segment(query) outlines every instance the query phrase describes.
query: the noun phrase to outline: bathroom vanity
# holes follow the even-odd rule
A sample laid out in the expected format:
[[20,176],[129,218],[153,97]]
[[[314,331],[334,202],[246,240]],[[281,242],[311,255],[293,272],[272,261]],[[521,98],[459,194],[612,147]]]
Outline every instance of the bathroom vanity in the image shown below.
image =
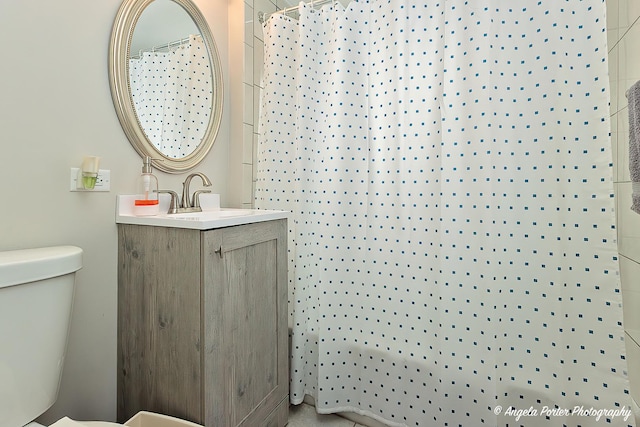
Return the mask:
[[118,418],[121,423],[142,410],[174,416],[210,427],[249,426],[285,426],[288,416],[287,242],[287,213],[276,211],[237,210],[220,210],[216,212],[171,217],[167,216],[148,218],[117,216],[118,230]]

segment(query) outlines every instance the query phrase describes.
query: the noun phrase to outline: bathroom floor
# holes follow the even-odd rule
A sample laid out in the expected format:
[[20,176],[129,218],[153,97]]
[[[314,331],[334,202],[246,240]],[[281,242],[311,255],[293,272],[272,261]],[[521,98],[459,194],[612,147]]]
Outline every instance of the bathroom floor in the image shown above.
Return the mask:
[[295,406],[290,406],[289,418],[287,427],[365,427],[360,424],[355,423],[351,421],[336,415],[320,415],[316,414],[314,407],[307,404],[302,404]]

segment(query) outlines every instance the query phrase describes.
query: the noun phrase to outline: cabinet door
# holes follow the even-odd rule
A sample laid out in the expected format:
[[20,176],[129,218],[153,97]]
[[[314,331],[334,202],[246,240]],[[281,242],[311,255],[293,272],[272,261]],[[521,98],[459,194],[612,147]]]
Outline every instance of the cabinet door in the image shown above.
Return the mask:
[[202,419],[201,354],[200,350],[201,334],[201,254],[200,231],[193,230],[120,224],[118,228],[119,245],[118,262],[118,421],[123,422],[142,410],[162,413],[199,423]]
[[287,281],[286,220],[277,220],[203,232],[204,326],[205,347],[204,366],[205,385],[204,396],[205,426],[259,426],[271,419],[285,419],[288,408]]

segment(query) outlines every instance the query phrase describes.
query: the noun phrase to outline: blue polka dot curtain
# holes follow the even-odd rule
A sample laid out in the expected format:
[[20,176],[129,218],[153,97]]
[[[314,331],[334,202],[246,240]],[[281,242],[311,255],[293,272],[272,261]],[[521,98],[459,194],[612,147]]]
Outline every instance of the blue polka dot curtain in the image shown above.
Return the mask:
[[[264,26],[265,57],[257,165],[256,206],[290,210],[290,256],[291,400],[295,404],[312,395],[319,413],[351,411],[397,426],[562,426],[633,425],[633,416],[597,416],[587,410],[612,410],[630,407],[623,338],[621,297],[618,274],[609,123],[605,4],[602,0],[561,1],[362,0],[315,9],[302,4],[299,19],[274,14]],[[516,412],[531,409],[537,412],[517,418]]]
[[141,52],[139,58],[131,59],[129,63],[129,81],[133,100],[138,120],[148,139],[161,153],[171,158],[182,158],[191,154],[198,146],[206,131],[212,107],[212,74],[208,54],[201,36],[191,35],[187,43],[169,51]]

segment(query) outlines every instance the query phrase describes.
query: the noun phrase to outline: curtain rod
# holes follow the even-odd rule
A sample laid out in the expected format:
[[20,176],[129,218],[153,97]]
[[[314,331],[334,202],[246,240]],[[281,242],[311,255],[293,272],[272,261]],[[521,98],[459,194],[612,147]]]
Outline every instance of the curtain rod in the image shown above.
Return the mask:
[[[169,49],[172,47],[180,46],[189,42],[191,37],[191,36],[177,40],[169,42],[165,44],[154,46],[153,47],[139,50],[138,56],[132,56],[131,59],[137,59],[141,57],[143,52],[155,52],[162,49]],[[195,37],[200,37],[200,35],[195,35]]]
[[[268,12],[266,13],[262,11],[258,12],[258,20],[262,25],[271,15],[276,14],[283,14],[285,15],[290,12],[297,11],[300,7],[298,4],[297,6],[293,6],[280,10],[273,12]],[[335,2],[335,0],[314,0],[316,1],[311,1],[305,4],[312,7],[325,5],[326,4]]]

